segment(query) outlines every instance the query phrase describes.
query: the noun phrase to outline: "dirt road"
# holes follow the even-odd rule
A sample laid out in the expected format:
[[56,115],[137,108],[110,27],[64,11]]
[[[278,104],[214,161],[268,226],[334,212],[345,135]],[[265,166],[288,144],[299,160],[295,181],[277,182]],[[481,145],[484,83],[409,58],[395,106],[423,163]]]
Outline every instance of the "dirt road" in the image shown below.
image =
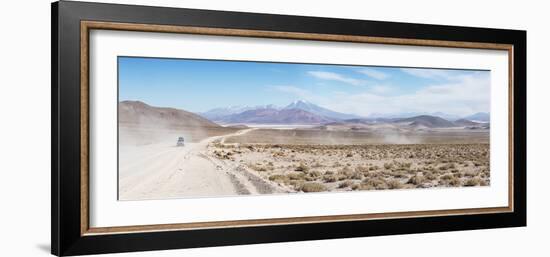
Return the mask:
[[175,147],[175,140],[140,146],[120,146],[119,167],[119,200],[133,200],[220,196],[243,194],[251,194],[272,193],[280,191],[275,185],[246,170],[244,166],[237,166],[212,157],[207,155],[207,146],[218,139],[223,144],[227,137],[243,135],[255,129],[244,129],[235,133],[207,138],[197,143],[188,143],[183,147]]

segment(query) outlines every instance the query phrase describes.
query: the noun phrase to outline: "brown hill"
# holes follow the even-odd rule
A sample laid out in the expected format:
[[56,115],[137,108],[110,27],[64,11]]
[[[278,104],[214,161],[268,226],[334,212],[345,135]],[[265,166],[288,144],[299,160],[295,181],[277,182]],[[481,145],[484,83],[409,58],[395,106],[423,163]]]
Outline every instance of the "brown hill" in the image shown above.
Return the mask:
[[124,124],[130,124],[148,127],[163,127],[167,128],[184,127],[221,127],[221,126],[200,116],[193,113],[178,109],[172,108],[157,107],[151,106],[139,101],[123,101],[119,103],[118,115],[119,123]]
[[465,119],[461,119],[454,121],[454,123],[459,126],[480,126],[483,124],[481,123],[480,123],[472,121]]
[[457,126],[454,123],[444,119],[436,116],[424,115],[419,115],[421,116],[409,117],[411,118],[398,119],[394,121],[399,123],[408,122],[410,126],[424,126],[430,128],[438,128],[453,127]]

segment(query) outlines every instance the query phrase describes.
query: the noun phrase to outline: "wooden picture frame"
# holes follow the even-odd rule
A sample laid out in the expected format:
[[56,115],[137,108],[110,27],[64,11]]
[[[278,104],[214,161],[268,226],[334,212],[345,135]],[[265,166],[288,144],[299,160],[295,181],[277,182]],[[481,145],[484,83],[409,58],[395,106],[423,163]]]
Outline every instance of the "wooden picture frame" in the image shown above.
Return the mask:
[[[526,31],[383,22],[200,10],[60,1],[52,4],[52,252],[56,256],[214,246],[369,236],[526,226]],[[89,162],[89,142],[90,138],[89,103],[89,34],[91,30],[131,31],[301,40],[441,47],[475,49],[495,49],[508,51],[508,107],[508,143],[508,206],[502,207],[476,208],[376,213],[200,222],[127,226],[90,227]]]

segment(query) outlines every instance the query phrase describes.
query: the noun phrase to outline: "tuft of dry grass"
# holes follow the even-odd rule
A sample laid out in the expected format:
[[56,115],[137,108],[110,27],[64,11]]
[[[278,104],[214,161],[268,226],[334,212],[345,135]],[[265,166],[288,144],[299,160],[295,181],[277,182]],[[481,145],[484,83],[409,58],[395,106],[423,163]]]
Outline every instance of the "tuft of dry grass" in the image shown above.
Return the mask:
[[289,181],[288,177],[284,175],[278,174],[274,174],[276,175],[270,175],[268,179],[272,181],[279,182],[285,182]]
[[374,188],[375,189],[388,189],[388,186],[384,180],[377,178],[367,178],[363,180],[362,185],[363,185]]
[[328,175],[324,175],[323,177],[323,181],[327,183],[330,183],[338,181],[338,175],[333,175],[335,174],[330,175],[330,174]]
[[300,163],[294,170],[296,171],[305,172],[309,171],[309,167],[303,163]]
[[303,173],[290,173],[287,175],[288,179],[293,180],[304,180],[306,175]]
[[359,165],[361,166],[357,166],[355,169],[356,172],[367,173],[371,167],[369,168],[370,167]]
[[442,180],[446,180],[447,181],[452,179],[455,177],[451,174],[447,174],[440,176],[441,181]]
[[403,188],[403,184],[397,180],[393,179],[391,179],[386,183],[389,189],[398,189]]
[[411,177],[407,182],[408,184],[412,184],[417,186],[420,185],[426,181],[426,180],[427,179],[422,176],[414,175],[416,176]]
[[465,181],[464,186],[476,186],[480,185],[481,181],[479,178],[475,177],[473,178],[471,178]]
[[490,173],[488,144],[476,144],[376,145],[325,145],[275,144],[258,144],[250,145],[246,143],[235,145],[222,144],[216,142],[209,145],[209,153],[219,159],[237,162],[241,165],[245,165],[250,171],[254,171],[264,178],[293,188],[300,192],[305,183],[318,183],[326,187],[326,191],[333,191],[345,189],[362,190],[372,190],[423,187],[485,186],[490,184]]
[[346,181],[339,183],[338,188],[345,188],[349,187],[353,185],[353,182],[349,180],[346,180]]
[[307,182],[309,183],[305,183],[301,186],[300,190],[304,192],[319,192],[326,191],[327,189],[323,184],[312,182]]
[[450,185],[456,187],[461,186],[462,184],[461,180],[458,178],[454,177],[448,182],[449,184]]

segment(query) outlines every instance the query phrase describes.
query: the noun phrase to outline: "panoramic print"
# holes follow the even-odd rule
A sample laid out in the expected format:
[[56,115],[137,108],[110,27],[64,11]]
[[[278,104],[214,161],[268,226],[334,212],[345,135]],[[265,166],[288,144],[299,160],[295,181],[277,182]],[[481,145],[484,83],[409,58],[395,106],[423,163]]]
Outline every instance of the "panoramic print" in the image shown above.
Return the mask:
[[128,57],[118,57],[118,64],[118,188],[118,200],[135,200],[275,194],[383,190],[420,190],[455,187],[490,186],[490,71],[401,67],[390,67],[184,59]]

